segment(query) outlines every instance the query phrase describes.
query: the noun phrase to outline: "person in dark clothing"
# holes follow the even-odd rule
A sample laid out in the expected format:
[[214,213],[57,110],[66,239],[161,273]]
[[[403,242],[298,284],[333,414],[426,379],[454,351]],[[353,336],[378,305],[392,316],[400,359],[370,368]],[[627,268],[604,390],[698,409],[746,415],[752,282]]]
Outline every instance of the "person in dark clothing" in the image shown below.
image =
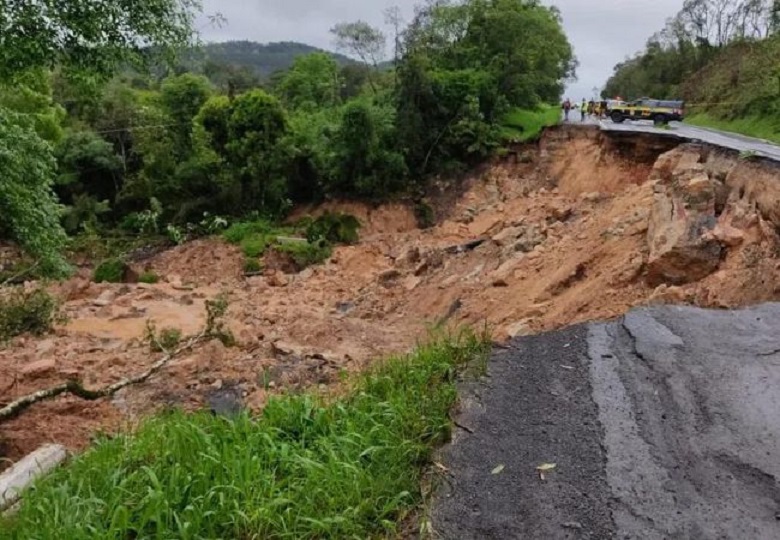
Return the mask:
[[569,114],[571,110],[572,106],[571,102],[568,97],[563,103],[562,106],[563,111],[564,109],[564,119],[567,123],[569,119]]

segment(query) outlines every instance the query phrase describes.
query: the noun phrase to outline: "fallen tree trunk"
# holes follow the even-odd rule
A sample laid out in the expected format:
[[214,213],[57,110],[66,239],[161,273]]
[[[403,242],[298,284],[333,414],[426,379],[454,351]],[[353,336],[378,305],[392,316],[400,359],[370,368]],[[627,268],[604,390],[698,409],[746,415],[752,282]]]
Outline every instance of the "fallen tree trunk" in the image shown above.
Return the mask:
[[13,418],[32,405],[39,402],[51,399],[66,393],[74,395],[85,400],[92,401],[111,396],[125,387],[143,382],[159,371],[178,355],[189,350],[200,342],[211,337],[206,329],[172,352],[168,352],[148,369],[141,373],[98,390],[85,389],[79,381],[71,380],[50,388],[38,391],[19,398],[0,409],[0,422]]
[[67,450],[61,445],[51,444],[39,448],[22,459],[0,475],[0,513],[12,506],[19,500],[22,493],[32,482],[55,468],[67,458]]

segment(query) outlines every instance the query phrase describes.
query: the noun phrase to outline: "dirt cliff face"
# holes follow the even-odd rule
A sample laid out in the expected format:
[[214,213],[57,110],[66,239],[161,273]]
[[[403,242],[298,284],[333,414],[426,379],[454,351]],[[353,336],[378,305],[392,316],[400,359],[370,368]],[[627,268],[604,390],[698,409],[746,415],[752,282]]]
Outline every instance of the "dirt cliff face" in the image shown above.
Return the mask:
[[[327,263],[293,275],[276,271],[246,279],[241,273],[241,253],[217,238],[201,240],[158,255],[143,263],[165,279],[157,285],[96,285],[81,276],[51,288],[62,298],[69,321],[45,338],[18,337],[0,352],[0,399],[1,403],[70,378],[80,378],[87,387],[103,386],[144,370],[157,358],[142,337],[148,318],[159,328],[174,327],[189,335],[204,324],[204,301],[223,291],[231,298],[227,321],[239,344],[229,349],[214,341],[180,357],[148,382],[121,391],[113,400],[87,403],[68,397],[37,405],[0,428],[4,451],[12,460],[45,442],[55,441],[82,448],[96,430],[113,430],[163,407],[200,408],[225,388],[238,395],[246,406],[259,411],[271,393],[313,386],[336,391],[344,372],[357,371],[376,358],[409,350],[436,325],[488,325],[496,339],[552,329],[587,320],[613,318],[642,303],[684,303],[728,308],[777,298],[780,287],[777,228],[780,223],[780,176],[774,168],[709,149],[689,145],[670,150],[665,143],[615,141],[588,130],[563,129],[549,133],[538,148],[523,148],[523,159],[496,164],[468,179],[459,199],[439,205],[447,210],[433,229],[415,229],[412,209],[399,205],[371,208],[353,203],[328,205],[332,209],[351,211],[366,225],[359,245],[337,248]],[[685,255],[699,256],[706,250],[703,268],[688,262]],[[643,158],[633,160],[628,149],[634,146]]]

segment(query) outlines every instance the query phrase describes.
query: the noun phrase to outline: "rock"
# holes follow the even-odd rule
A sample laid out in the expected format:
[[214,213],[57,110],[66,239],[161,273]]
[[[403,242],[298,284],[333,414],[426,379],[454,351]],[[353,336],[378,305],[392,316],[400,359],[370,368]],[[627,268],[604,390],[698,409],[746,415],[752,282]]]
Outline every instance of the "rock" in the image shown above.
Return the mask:
[[675,171],[688,169],[700,163],[701,159],[701,148],[695,145],[686,144],[660,155],[656,161],[648,180],[664,183],[670,182]]
[[596,203],[601,201],[605,197],[599,192],[588,192],[590,193],[585,193],[581,195],[581,199],[583,202]]
[[419,247],[411,247],[396,260],[396,263],[400,265],[410,265],[419,263],[421,259],[421,255]]
[[690,160],[684,162],[670,174],[666,172],[666,160],[659,168],[658,174],[661,178],[658,191],[654,195],[654,201],[647,235],[650,252],[648,263],[648,278],[653,282],[664,282],[677,285],[698,281],[718,269],[722,250],[720,242],[710,234],[717,222],[715,215],[715,183],[711,181],[698,163],[689,164]]
[[92,300],[92,305],[98,307],[105,307],[111,305],[111,304],[115,298],[115,294],[112,290],[108,289],[102,292],[97,299]]
[[517,242],[512,247],[512,251],[525,253],[532,252],[546,240],[546,234],[544,234],[538,226],[528,226],[525,230]]
[[407,291],[411,291],[415,289],[419,286],[423,279],[413,276],[411,276],[406,279],[404,283],[404,287]]
[[483,227],[481,228],[482,230],[475,231],[478,236],[485,236],[489,237],[494,235],[498,233],[505,228],[505,223],[503,219],[497,218],[492,220]]
[[36,347],[36,353],[39,357],[47,354],[51,352],[55,349],[56,343],[53,339],[47,339],[38,343]]
[[506,331],[507,337],[511,339],[516,337],[532,335],[534,333],[530,326],[531,319],[527,318],[516,322],[511,324],[506,327]]
[[287,275],[281,271],[277,271],[267,276],[266,280],[269,286],[274,287],[285,287],[289,284]]
[[556,222],[563,222],[567,221],[571,218],[574,213],[573,207],[568,206],[555,206],[550,211],[550,217]]
[[506,246],[510,245],[518,239],[524,232],[524,228],[520,227],[510,227],[503,230],[492,237],[492,241],[501,246]]
[[89,291],[91,283],[88,279],[80,278],[74,278],[63,284],[60,290],[60,295],[65,302],[84,299],[89,296]]
[[678,286],[669,286],[665,284],[662,284],[654,290],[647,302],[649,305],[674,304],[679,304],[687,302],[688,295],[685,290]]
[[272,343],[272,347],[274,354],[284,356],[292,356],[290,355],[303,356],[302,352],[300,347],[294,345],[287,342],[281,340],[277,340]]
[[725,246],[730,247],[735,247],[741,245],[745,240],[745,233],[737,228],[725,223],[718,223],[710,233],[712,237]]
[[382,272],[378,275],[378,280],[380,284],[386,285],[390,284],[396,280],[401,277],[401,272],[395,269],[389,269]]
[[55,358],[46,358],[48,359],[43,359],[32,362],[24,366],[21,370],[21,374],[26,378],[33,380],[47,375],[55,371],[57,364]]
[[513,276],[515,270],[525,256],[523,255],[519,255],[508,260],[501,264],[496,270],[491,273],[489,278],[494,287],[504,287],[508,286],[508,282]]

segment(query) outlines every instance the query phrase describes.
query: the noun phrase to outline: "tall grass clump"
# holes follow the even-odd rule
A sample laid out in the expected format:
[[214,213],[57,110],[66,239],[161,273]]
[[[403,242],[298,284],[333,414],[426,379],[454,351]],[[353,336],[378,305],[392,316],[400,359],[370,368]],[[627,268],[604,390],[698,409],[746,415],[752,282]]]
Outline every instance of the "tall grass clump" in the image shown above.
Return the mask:
[[449,411],[456,399],[455,379],[459,369],[477,356],[485,353],[487,341],[468,332],[453,338],[436,340],[410,355],[385,361],[355,381],[346,396],[332,401],[313,395],[292,395],[271,399],[259,419],[244,414],[232,419],[204,414],[167,413],[147,420],[135,433],[100,439],[94,448],[74,459],[71,464],[39,482],[26,495],[19,512],[0,525],[0,538],[16,539],[217,538],[364,538],[394,535],[400,522],[421,503],[420,481],[434,448],[450,437]]

